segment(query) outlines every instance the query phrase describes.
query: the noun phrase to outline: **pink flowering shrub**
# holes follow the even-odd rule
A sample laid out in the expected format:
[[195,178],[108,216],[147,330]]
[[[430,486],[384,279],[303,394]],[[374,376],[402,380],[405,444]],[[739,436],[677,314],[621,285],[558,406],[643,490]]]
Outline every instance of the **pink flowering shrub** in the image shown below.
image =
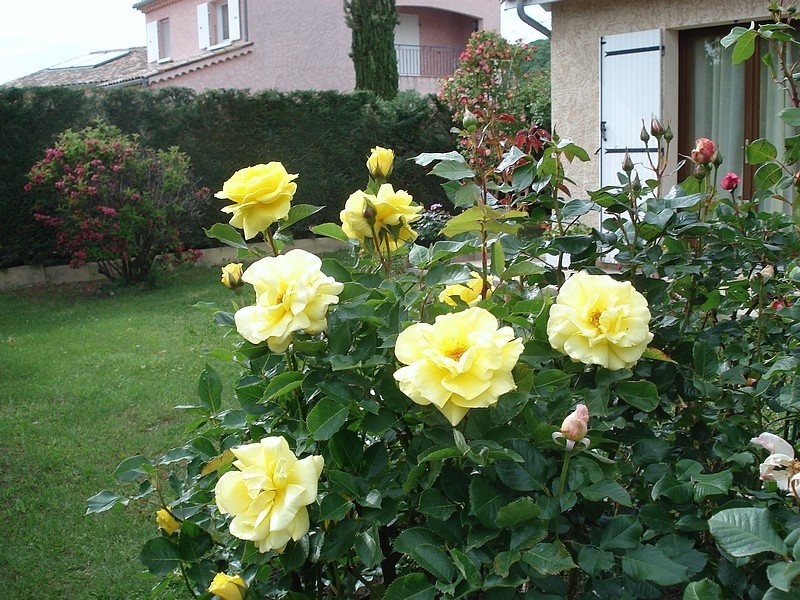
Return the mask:
[[113,126],[98,125],[76,132],[69,129],[61,134],[52,148],[47,149],[43,158],[31,168],[25,191],[36,195],[35,220],[54,230],[58,248],[69,257],[71,266],[76,267],[90,261],[98,261],[100,272],[111,280],[140,281],[147,279],[158,256],[168,252],[183,260],[196,260],[198,254],[184,250],[180,233],[196,225],[195,208],[209,192],[193,187],[188,157],[174,148],[164,151],[145,148],[138,143],[136,136],[125,135]]

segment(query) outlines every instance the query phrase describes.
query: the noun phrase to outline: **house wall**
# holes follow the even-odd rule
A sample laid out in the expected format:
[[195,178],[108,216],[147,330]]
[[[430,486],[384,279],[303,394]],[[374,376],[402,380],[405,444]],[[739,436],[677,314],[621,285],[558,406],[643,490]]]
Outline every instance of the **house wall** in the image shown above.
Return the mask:
[[593,154],[600,148],[600,37],[607,35],[657,29],[663,30],[665,50],[662,59],[662,74],[661,117],[677,133],[679,124],[677,110],[678,68],[678,30],[724,24],[749,26],[750,22],[768,17],[765,0],[672,0],[668,2],[655,2],[647,0],[560,0],[548,5],[552,16],[551,61],[552,107],[553,127],[562,138],[569,138],[587,150],[593,160],[587,163],[572,162],[566,173],[577,183],[579,197],[585,190],[596,189],[600,186],[600,159]]
[[[151,87],[182,86],[201,91],[217,88],[277,89],[282,90],[307,89],[350,91],[355,87],[355,72],[350,57],[351,33],[345,22],[342,0],[293,0],[288,10],[286,0],[241,0],[242,39],[232,46],[204,54],[202,59],[182,65],[180,61],[199,56],[196,8],[203,0],[158,0],[145,8],[147,23],[169,17],[173,62],[157,66],[160,72],[149,79]],[[499,29],[500,3],[496,0],[397,0],[398,11],[420,14],[420,45],[464,47],[473,27]],[[399,81],[401,89],[416,89],[424,93],[436,91],[436,79],[420,77],[404,77]],[[249,46],[239,47],[249,41]]]

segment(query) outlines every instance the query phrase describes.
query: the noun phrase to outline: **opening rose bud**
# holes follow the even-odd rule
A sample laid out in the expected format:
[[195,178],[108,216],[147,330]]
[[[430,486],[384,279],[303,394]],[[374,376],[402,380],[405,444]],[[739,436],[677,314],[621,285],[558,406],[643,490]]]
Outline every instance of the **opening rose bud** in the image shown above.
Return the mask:
[[721,188],[727,191],[732,192],[737,189],[740,183],[740,178],[735,172],[729,172],[725,174],[720,183]]
[[573,449],[576,443],[580,443],[588,448],[589,444],[589,440],[586,436],[588,429],[589,412],[585,404],[578,404],[573,412],[568,415],[564,420],[559,431],[552,434],[553,441],[564,439],[566,448],[569,452]]
[[691,153],[691,160],[696,163],[703,164],[707,164],[711,162],[716,149],[715,143],[711,140],[707,138],[698,138],[696,141],[696,147]]

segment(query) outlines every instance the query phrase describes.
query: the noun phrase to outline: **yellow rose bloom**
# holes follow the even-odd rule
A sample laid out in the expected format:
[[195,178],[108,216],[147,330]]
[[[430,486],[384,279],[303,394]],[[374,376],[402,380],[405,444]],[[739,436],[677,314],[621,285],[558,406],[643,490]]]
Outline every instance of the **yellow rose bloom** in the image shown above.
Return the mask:
[[237,171],[224,183],[222,191],[215,193],[216,198],[231,200],[234,204],[220,209],[224,212],[233,214],[229,222],[234,227],[243,229],[245,239],[251,239],[277,221],[287,215],[290,209],[290,204],[297,187],[293,181],[298,174],[288,174],[281,162],[272,162],[248,167]]
[[242,287],[244,282],[242,280],[243,268],[241,263],[231,263],[221,268],[222,269],[221,283],[233,291]]
[[[439,300],[453,307],[458,306],[453,297],[458,298],[469,306],[474,306],[482,299],[481,295],[483,288],[483,280],[480,274],[474,271],[470,273],[474,278],[467,282],[446,286],[439,296]],[[486,293],[487,298],[491,296],[491,288]]]
[[366,165],[373,178],[387,178],[393,170],[394,154],[393,150],[378,146],[371,149],[371,154],[367,161]]
[[176,531],[180,529],[180,524],[167,509],[162,508],[157,511],[156,516],[157,526],[169,535],[171,535]]
[[650,314],[646,299],[628,282],[619,282],[606,275],[591,275],[585,272],[579,272],[570,277],[562,286],[555,303],[551,308],[547,325],[548,340],[553,348],[579,362],[600,365],[612,371],[633,366],[644,352],[654,335],[649,331]]
[[243,600],[247,587],[245,581],[239,576],[230,576],[221,572],[215,575],[209,587],[209,592],[215,595],[222,600]]
[[486,309],[474,307],[460,312],[438,316],[433,324],[421,323],[412,325],[398,335],[395,350],[398,360],[406,365],[395,372],[394,376],[402,392],[415,402],[422,405],[434,404],[453,426],[457,425],[471,408],[484,408],[495,404],[499,396],[516,388],[511,372],[523,350],[523,345],[510,327],[498,327],[497,319]]
[[322,456],[309,456],[299,460],[290,449],[286,440],[282,436],[265,437],[259,442],[240,446],[232,449],[237,459],[234,464],[237,470],[227,472],[221,476],[215,488],[216,503],[221,513],[234,515],[230,525],[230,534],[241,539],[253,541],[262,553],[272,550],[282,551],[290,539],[297,541],[305,535],[309,527],[309,518],[306,506],[316,501],[318,482],[324,463]]
[[[364,243],[365,238],[373,238],[373,233],[381,237],[382,230],[388,237],[389,250],[393,250],[404,243],[416,239],[416,234],[409,225],[421,218],[422,206],[414,205],[412,196],[403,190],[395,191],[391,184],[382,184],[375,196],[359,190],[351,195],[346,202],[344,208],[340,213],[343,231],[348,238]],[[388,233],[389,227],[400,226],[400,231],[396,238]],[[386,243],[382,238],[379,243]]]
[[280,353],[287,349],[295,332],[302,331],[314,334],[327,328],[326,314],[329,305],[338,303],[338,296],[344,285],[321,273],[321,259],[303,249],[294,249],[283,255],[263,258],[251,265],[242,276],[242,280],[253,285],[256,293],[256,304],[238,310],[234,316],[237,331],[247,340],[255,344],[265,341],[273,352]]

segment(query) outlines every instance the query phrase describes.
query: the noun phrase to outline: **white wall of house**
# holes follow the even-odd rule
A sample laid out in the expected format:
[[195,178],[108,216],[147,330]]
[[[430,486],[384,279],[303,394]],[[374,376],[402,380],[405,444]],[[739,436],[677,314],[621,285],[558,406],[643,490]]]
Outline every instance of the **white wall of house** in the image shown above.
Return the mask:
[[[663,48],[660,65],[661,72],[660,109],[656,115],[671,123],[673,131],[678,131],[678,34],[679,30],[705,26],[738,24],[748,28],[751,21],[768,18],[765,0],[672,0],[666,2],[647,0],[558,0],[547,5],[552,14],[551,71],[553,127],[562,138],[570,138],[588,151],[592,159],[589,163],[574,163],[568,167],[568,175],[576,181],[578,197],[585,191],[600,187],[601,156],[595,153],[601,149],[600,112],[601,84],[601,40],[603,36],[660,29]],[[632,95],[637,93],[636,87],[649,78],[632,72],[629,79]],[[633,115],[637,120],[644,118],[649,125],[650,114]],[[620,89],[616,93],[625,94],[626,90]],[[677,159],[673,150],[671,159]]]

